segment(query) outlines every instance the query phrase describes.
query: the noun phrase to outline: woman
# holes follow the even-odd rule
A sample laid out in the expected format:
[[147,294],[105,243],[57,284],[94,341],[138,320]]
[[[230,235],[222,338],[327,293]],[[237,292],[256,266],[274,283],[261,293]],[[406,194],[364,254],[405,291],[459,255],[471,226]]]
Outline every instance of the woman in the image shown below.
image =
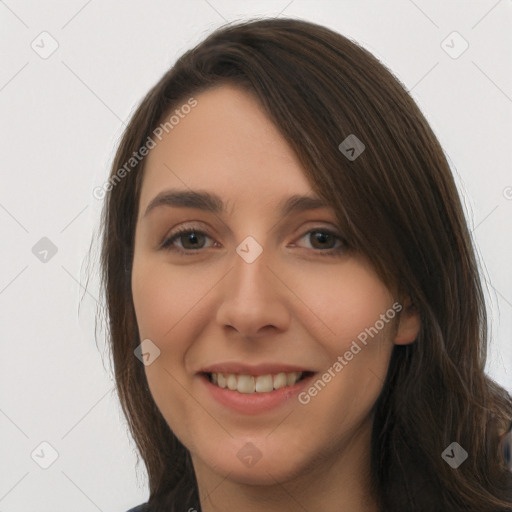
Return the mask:
[[133,511],[213,510],[482,511],[512,511],[512,476],[503,457],[512,413],[511,397],[484,373],[486,349],[486,312],[471,239],[448,163],[429,125],[399,81],[367,51],[340,35],[315,24],[289,19],[269,19],[224,26],[182,57],[144,98],[123,135],[107,186],[103,220],[102,274],[110,321],[110,338],[120,401],[148,471],[150,500]]

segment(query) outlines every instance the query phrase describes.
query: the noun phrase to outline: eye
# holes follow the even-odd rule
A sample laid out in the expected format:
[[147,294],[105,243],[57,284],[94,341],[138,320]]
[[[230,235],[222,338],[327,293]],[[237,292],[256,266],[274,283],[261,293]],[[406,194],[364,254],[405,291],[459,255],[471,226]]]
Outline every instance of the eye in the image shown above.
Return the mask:
[[[205,248],[205,243],[206,239],[210,238],[206,233],[200,230],[191,228],[183,228],[174,233],[161,244],[161,249],[176,250],[174,251],[185,253],[189,251],[196,251]],[[176,242],[180,242],[181,246],[176,246]]]
[[[214,246],[218,242],[213,242],[208,246],[207,241],[212,239],[203,231],[189,227],[185,227],[172,234],[162,242],[160,248],[188,255],[200,252],[201,249],[205,249]],[[310,248],[320,255],[331,255],[347,249],[347,245],[341,236],[325,228],[315,228],[302,235],[298,240],[306,240],[310,244]]]
[[338,252],[347,248],[346,244],[342,237],[331,231],[323,228],[316,228],[309,231],[303,235],[299,240],[307,240],[313,249],[320,249],[320,251],[315,251],[325,254],[331,254],[334,252]]

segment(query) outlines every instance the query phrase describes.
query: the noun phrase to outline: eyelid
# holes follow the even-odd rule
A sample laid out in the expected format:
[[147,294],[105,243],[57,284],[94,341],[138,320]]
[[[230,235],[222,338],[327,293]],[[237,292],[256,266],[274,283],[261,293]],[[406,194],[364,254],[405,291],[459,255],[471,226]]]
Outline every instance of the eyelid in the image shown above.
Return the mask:
[[341,246],[323,250],[319,250],[311,249],[315,252],[322,253],[327,253],[336,251],[348,247],[344,237],[340,234],[333,230],[329,228],[324,228],[320,226],[316,226],[305,231],[302,235],[297,238],[297,240],[300,240],[306,236],[313,232],[318,232],[331,235],[339,242],[340,242]]
[[[192,222],[193,223],[186,223],[176,228],[171,230],[164,236],[162,241],[159,245],[158,249],[163,249],[172,250],[168,247],[166,247],[172,239],[177,239],[180,235],[185,234],[191,232],[204,235],[211,239],[212,237],[209,232],[210,230]],[[195,251],[187,249],[182,249],[178,247],[176,251],[189,252],[191,253]],[[199,252],[197,249],[195,252]]]
[[[204,250],[212,247],[205,247],[197,249],[184,249],[180,247],[173,246],[172,242],[179,238],[181,235],[193,232],[200,235],[203,235],[213,240],[208,228],[204,229],[203,227],[193,223],[187,223],[171,231],[171,234],[166,234],[159,246],[159,249],[167,250],[188,255],[198,254]],[[294,240],[300,240],[312,232],[321,232],[334,236],[337,241],[341,243],[341,246],[325,249],[317,249],[313,248],[309,249],[315,253],[327,255],[338,252],[347,248],[347,243],[344,237],[340,234],[336,228],[321,226],[318,222],[310,221],[311,227],[302,229],[300,235],[294,237]],[[293,242],[292,247],[296,247],[296,242]],[[214,240],[214,243],[219,243]]]

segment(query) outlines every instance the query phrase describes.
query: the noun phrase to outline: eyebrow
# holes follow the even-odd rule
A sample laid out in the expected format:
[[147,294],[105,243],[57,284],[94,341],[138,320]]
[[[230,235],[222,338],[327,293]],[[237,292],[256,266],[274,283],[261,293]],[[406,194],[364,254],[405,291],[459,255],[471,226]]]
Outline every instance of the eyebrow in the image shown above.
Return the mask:
[[[144,218],[154,209],[162,206],[188,208],[193,208],[217,214],[222,214],[227,212],[227,206],[218,195],[211,193],[200,191],[172,189],[159,193],[148,205],[143,216]],[[292,195],[279,203],[278,208],[282,217],[295,213],[305,212],[304,211],[324,208],[328,207],[324,201],[317,197],[305,195]]]

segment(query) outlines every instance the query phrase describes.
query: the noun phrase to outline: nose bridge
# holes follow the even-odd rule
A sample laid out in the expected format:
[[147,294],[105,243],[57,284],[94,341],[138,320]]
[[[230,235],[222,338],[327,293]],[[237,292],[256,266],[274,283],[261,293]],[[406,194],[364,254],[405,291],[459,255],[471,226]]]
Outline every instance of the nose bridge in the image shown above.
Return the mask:
[[270,253],[262,250],[263,248],[253,240],[245,240],[237,246],[234,262],[234,266],[225,281],[217,316],[218,321],[222,324],[231,326],[245,336],[254,338],[265,327],[272,326],[280,330],[286,328],[289,322],[289,313],[285,303],[284,290],[268,267],[271,263]]
[[244,301],[258,301],[268,299],[267,294],[270,290],[266,289],[272,284],[268,281],[270,272],[267,267],[269,258],[266,251],[264,255],[262,251],[258,256],[254,251],[256,250],[249,245],[248,251],[246,243],[241,243],[237,249],[237,254],[234,260],[234,266],[232,274],[231,288],[226,295],[226,298],[232,298]]
[[235,251],[232,262],[234,267],[231,273],[231,280],[225,297],[227,300],[232,299],[243,301],[258,301],[264,298],[264,295],[268,292],[267,287],[273,283],[269,283],[269,274],[272,275],[266,265],[272,264],[272,257],[266,245],[266,238],[264,232],[258,232],[255,236],[249,235],[242,239],[240,243],[235,247]]

